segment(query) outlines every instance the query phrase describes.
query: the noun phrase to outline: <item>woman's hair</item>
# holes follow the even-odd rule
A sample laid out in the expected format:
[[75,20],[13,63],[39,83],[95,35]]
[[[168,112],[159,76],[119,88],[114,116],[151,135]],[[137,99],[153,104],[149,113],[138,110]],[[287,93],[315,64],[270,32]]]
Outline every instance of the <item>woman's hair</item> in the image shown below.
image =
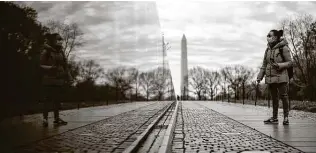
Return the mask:
[[48,41],[55,41],[61,39],[60,35],[57,33],[52,33],[52,34],[50,33],[46,33],[45,36]]
[[279,40],[283,35],[283,30],[274,30],[274,29],[269,32],[273,32],[274,36],[276,36]]

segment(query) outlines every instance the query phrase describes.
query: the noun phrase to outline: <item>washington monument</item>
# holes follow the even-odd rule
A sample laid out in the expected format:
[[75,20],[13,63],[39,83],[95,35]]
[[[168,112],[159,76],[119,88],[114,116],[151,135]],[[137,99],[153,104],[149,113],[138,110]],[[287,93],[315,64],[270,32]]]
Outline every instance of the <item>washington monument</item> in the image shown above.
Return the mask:
[[181,99],[183,100],[187,100],[188,96],[188,68],[187,51],[187,41],[185,36],[184,33],[181,42],[181,85],[180,89],[181,93]]

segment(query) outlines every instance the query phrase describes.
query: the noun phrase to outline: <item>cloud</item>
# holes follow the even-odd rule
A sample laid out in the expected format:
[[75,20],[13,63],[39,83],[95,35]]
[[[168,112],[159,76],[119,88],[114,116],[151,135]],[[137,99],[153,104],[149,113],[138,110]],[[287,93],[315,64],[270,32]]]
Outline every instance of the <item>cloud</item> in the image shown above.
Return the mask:
[[158,15],[155,2],[26,2],[26,4],[34,8],[38,11],[40,21],[45,22],[49,20],[58,20],[68,22],[76,22],[83,31],[86,44],[77,51],[76,56],[80,59],[95,59],[106,69],[119,65],[137,66],[141,69],[147,69],[158,65],[157,59],[162,61],[161,50],[158,46],[161,46],[161,32]]
[[84,34],[86,45],[78,49],[76,56],[81,59],[95,59],[106,69],[116,66],[123,65],[135,66],[142,70],[147,70],[162,64],[161,32],[165,34],[165,41],[170,43],[171,48],[167,52],[169,65],[172,71],[176,92],[179,93],[180,81],[180,75],[181,39],[184,33],[186,35],[188,47],[188,58],[189,68],[197,66],[201,66],[210,69],[216,70],[226,65],[237,64],[247,65],[252,68],[257,69],[261,65],[264,52],[266,45],[266,35],[272,29],[277,29],[281,19],[296,14],[304,12],[315,15],[316,2],[223,2],[189,1],[133,2],[99,2],[24,2],[37,10],[40,21],[45,22],[51,19],[78,23]]
[[[306,12],[315,15],[316,11],[310,9],[316,5],[310,2],[204,2],[180,2],[157,2],[158,10],[163,33],[164,31],[166,38],[172,47],[168,53],[170,66],[173,70],[173,77],[180,79],[180,65],[181,46],[180,41],[184,33],[186,35],[188,47],[188,59],[189,67],[201,66],[215,70],[226,65],[237,64],[245,65],[256,69],[261,65],[263,56],[266,46],[266,35],[272,29],[277,29],[281,19],[291,15]],[[180,80],[174,82],[179,94]]]

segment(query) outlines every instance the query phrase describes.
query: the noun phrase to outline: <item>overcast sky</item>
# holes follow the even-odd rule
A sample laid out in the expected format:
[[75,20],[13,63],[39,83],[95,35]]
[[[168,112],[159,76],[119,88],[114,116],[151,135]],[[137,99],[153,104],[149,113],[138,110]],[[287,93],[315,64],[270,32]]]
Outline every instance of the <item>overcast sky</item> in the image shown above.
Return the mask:
[[89,2],[28,2],[29,5],[37,10],[39,14],[39,20],[44,22],[50,19],[78,23],[85,34],[84,37],[86,45],[76,51],[76,56],[80,59],[94,59],[98,62],[106,69],[120,65],[135,66],[142,70],[147,70],[162,64],[162,59],[161,34],[164,33],[166,42],[169,42],[171,47],[167,54],[174,81],[176,92],[179,93],[180,83],[180,47],[182,35],[185,34],[188,42],[188,67],[201,66],[206,68],[215,70],[227,65],[236,64],[241,64],[256,69],[261,64],[266,44],[266,36],[270,29],[277,29],[277,24],[282,18],[303,12],[308,13],[316,17],[316,2],[211,2],[179,1],[169,2],[165,1],[151,2]]

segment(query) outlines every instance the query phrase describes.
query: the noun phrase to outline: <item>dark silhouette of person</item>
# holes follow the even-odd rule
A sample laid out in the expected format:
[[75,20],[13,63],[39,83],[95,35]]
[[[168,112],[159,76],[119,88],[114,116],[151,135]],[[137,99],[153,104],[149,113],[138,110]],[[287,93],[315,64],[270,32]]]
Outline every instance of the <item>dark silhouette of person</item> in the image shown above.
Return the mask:
[[61,102],[63,99],[65,92],[66,81],[72,78],[67,68],[66,59],[62,50],[62,38],[57,34],[46,34],[46,41],[44,45],[43,50],[40,57],[40,66],[42,70],[42,76],[41,80],[42,88],[42,96],[44,104],[43,116],[44,120],[43,121],[43,125],[47,127],[48,125],[48,119],[49,105],[53,105],[54,117],[54,124],[59,125],[64,125],[68,123],[64,121],[59,117],[59,111],[61,108]]

